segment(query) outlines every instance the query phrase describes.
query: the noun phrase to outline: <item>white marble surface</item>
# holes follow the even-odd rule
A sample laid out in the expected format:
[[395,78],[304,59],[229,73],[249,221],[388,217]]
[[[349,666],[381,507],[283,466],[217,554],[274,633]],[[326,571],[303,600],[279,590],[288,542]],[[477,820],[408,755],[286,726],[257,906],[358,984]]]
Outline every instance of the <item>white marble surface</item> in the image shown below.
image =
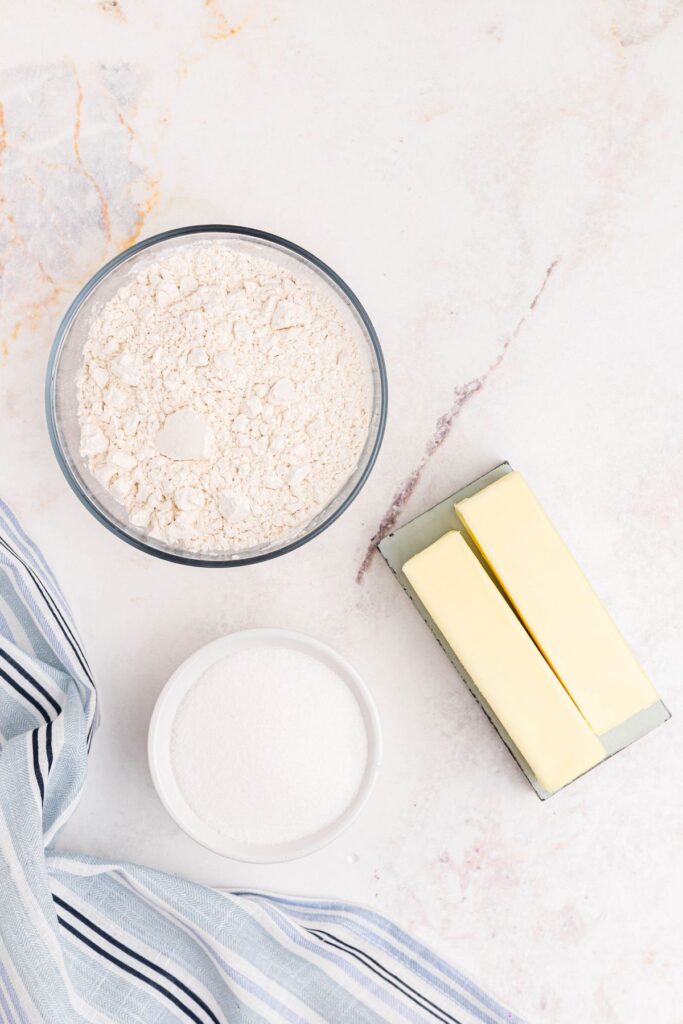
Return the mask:
[[[680,0],[550,3],[519,0],[392,2],[84,0],[30,1],[5,12],[0,40],[0,488],[44,547],[70,595],[100,685],[103,719],[82,804],[60,839],[62,847],[142,861],[217,885],[241,884],[353,898],[380,908],[479,977],[539,1024],[682,1024],[683,987],[680,634],[683,292],[680,288],[683,132],[683,17]],[[49,448],[42,410],[43,375],[51,338],[71,295],[100,264],[132,240],[172,226],[205,220],[254,225],[290,237],[330,262],[360,295],[376,323],[390,368],[391,406],[386,441],[374,475],[353,508],[319,540],[282,560],[237,571],[201,571],[163,564],[124,546],[93,520],[66,487]],[[525,472],[648,668],[675,716],[667,725],[542,806],[384,566],[374,558],[358,584],[356,574],[379,522],[412,516],[504,457]],[[228,631],[260,624],[302,629],[334,645],[362,671],[379,703],[387,747],[380,782],[365,814],[341,840],[309,859],[283,866],[243,867],[203,851],[176,829],[154,795],[145,760],[146,727],[155,698],[172,669],[199,644]]]

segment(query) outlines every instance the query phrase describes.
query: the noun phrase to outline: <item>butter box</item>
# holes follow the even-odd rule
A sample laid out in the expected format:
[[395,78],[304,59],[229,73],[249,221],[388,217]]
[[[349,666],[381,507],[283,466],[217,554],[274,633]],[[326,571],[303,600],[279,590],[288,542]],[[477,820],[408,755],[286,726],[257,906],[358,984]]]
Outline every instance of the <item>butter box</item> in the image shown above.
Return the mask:
[[[482,477],[451,495],[435,506],[383,539],[379,546],[381,554],[441,645],[445,652],[480,704],[538,795],[543,801],[552,794],[539,782],[527,761],[470,675],[463,666],[412,587],[403,570],[407,562],[451,531],[458,531],[490,577],[499,585],[455,511],[454,506],[482,490],[512,471],[508,463],[503,463]],[[614,728],[597,737],[607,758],[629,745],[669,718],[671,714],[661,700],[657,700],[648,707],[637,712]]]

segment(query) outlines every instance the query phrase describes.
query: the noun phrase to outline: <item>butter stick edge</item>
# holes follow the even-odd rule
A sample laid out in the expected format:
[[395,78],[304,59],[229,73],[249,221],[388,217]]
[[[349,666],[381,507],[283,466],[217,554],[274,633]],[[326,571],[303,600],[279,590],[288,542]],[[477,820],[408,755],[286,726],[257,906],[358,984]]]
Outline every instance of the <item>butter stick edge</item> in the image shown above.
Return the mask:
[[[555,792],[603,760],[607,754],[579,713],[504,598],[461,536],[453,530],[403,564],[403,573],[442,635],[544,789],[549,793]],[[489,621],[489,628],[502,630],[497,642],[507,649],[509,662],[518,666],[508,669],[507,687],[516,674],[518,690],[514,703],[525,694],[530,698],[529,723],[510,703],[511,691],[503,695],[502,704],[498,690],[504,660],[499,651],[497,657],[478,657],[476,646],[483,638],[472,639],[477,629],[472,604],[476,604]],[[544,734],[541,705],[555,732],[549,755],[549,739]],[[485,676],[492,669],[498,673],[498,683]],[[563,744],[561,723],[570,739]],[[492,644],[484,638],[484,648]],[[450,594],[452,608],[447,607]]]

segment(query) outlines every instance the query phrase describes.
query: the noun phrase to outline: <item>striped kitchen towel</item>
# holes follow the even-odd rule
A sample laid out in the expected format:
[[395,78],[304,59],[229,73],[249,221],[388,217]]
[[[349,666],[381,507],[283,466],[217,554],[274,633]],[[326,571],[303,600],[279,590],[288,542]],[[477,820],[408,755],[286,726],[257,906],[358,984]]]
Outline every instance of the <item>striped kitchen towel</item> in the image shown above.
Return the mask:
[[65,598],[45,559],[6,506],[0,503],[0,1021],[9,1024],[71,1024],[77,1022],[157,1024],[178,1021],[199,1024],[285,1022],[289,1024],[379,1024],[383,1022],[443,1022],[447,1024],[522,1024],[521,1020],[471,981],[377,912],[336,901],[288,898],[244,890],[223,893],[148,868],[55,852],[53,839],[76,805],[85,779],[88,752],[98,721],[96,692],[89,666]]

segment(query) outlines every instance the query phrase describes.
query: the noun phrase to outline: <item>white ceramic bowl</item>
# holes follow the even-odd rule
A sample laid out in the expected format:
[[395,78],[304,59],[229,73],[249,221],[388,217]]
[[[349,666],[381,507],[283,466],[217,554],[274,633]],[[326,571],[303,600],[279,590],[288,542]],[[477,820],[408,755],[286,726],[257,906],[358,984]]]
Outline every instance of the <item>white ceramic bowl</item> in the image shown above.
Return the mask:
[[[257,863],[276,863],[303,857],[328,844],[345,830],[359,814],[373,787],[380,766],[382,745],[380,722],[374,701],[366,685],[352,666],[330,647],[301,633],[278,629],[254,629],[233,633],[214,641],[199,649],[177,668],[164,687],[156,703],[149,726],[148,752],[151,775],[158,794],[165,808],[182,830],[208,849],[235,860]],[[266,646],[284,647],[298,651],[318,660],[329,669],[333,670],[349,689],[358,703],[365,726],[367,738],[367,760],[360,786],[352,802],[336,820],[317,832],[293,841],[278,844],[260,845],[239,842],[217,832],[199,818],[186,801],[176,781],[171,762],[171,740],[173,724],[178,708],[189,689],[212,665],[226,657],[247,649]]]

